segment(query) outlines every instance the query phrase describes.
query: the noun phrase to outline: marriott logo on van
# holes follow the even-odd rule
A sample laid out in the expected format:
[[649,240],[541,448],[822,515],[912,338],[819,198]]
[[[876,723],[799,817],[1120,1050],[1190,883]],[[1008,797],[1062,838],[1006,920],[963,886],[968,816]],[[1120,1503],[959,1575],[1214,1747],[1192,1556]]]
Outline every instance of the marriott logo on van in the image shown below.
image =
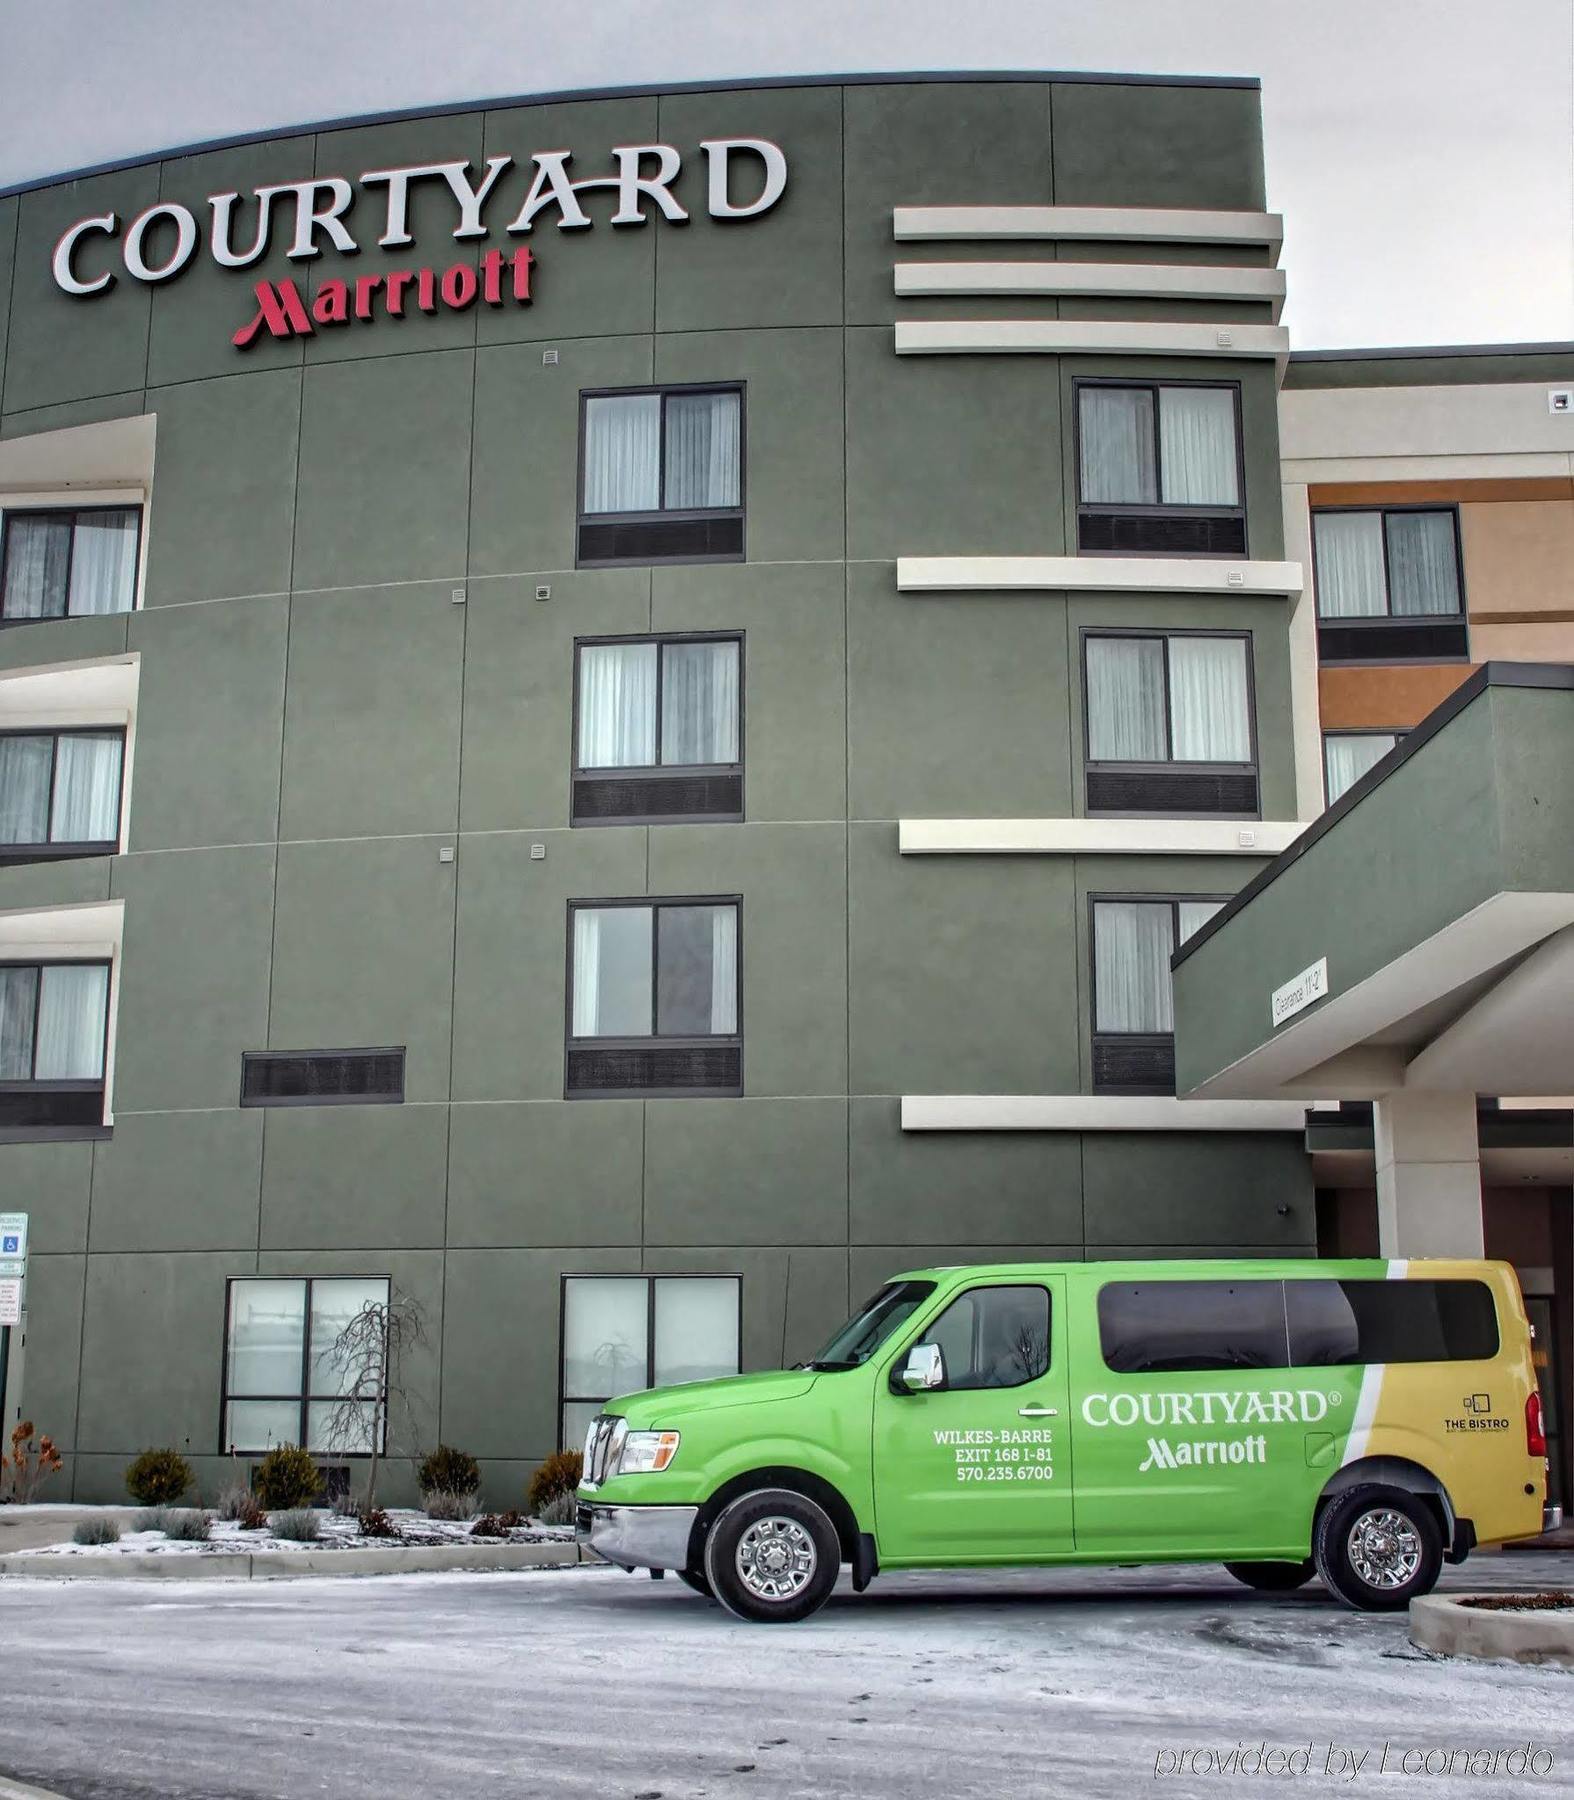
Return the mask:
[[1138,1426],[1164,1427],[1293,1423],[1316,1424],[1325,1419],[1331,1406],[1340,1404],[1343,1396],[1335,1390],[1214,1391],[1155,1393],[1091,1393],[1082,1398],[1083,1421],[1092,1428]]

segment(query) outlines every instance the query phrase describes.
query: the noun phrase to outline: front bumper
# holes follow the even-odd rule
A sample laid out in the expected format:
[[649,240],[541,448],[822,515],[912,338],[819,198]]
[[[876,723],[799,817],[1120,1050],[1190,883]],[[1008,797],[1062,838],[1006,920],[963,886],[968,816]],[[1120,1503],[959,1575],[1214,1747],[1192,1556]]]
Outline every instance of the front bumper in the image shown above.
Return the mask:
[[637,1567],[682,1570],[688,1566],[690,1540],[698,1511],[698,1507],[646,1505],[632,1506],[599,1505],[580,1502],[576,1509],[575,1542],[587,1546],[607,1561],[625,1568]]

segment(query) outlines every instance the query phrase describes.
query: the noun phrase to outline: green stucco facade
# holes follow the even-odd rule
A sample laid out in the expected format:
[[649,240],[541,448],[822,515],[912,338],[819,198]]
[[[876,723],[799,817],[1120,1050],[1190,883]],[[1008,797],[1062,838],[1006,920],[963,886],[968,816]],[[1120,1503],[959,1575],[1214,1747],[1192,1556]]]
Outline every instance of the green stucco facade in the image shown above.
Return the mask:
[[[149,414],[157,418],[145,583],[135,612],[0,629],[3,669],[138,652],[140,681],[125,855],[0,868],[0,912],[124,899],[111,1132],[89,1141],[0,1142],[0,1207],[32,1215],[24,1410],[66,1449],[76,1498],[116,1498],[130,1456],[172,1442],[217,1483],[226,1280],[239,1275],[386,1274],[423,1304],[433,1336],[413,1373],[424,1433],[483,1458],[487,1498],[505,1505],[557,1435],[560,1278],[567,1272],[740,1273],[745,1369],[800,1359],[892,1268],[975,1259],[1301,1252],[1316,1241],[1309,1165],[1296,1133],[901,1132],[903,1094],[1084,1094],[1091,1088],[1089,894],[1229,893],[1262,865],[1248,856],[899,856],[900,818],[1078,817],[1084,810],[1080,632],[1090,624],[1250,631],[1262,818],[1295,818],[1287,609],[1282,599],[1097,593],[904,594],[896,557],[1075,554],[1074,379],[1094,374],[1238,381],[1250,555],[1283,556],[1273,360],[894,354],[893,206],[1011,204],[1261,209],[1259,98],[1250,84],[893,78],[550,101],[348,127],[181,155],[0,198],[0,439]],[[73,300],[51,282],[50,252],[71,220],[320,175],[572,146],[576,172],[601,172],[613,144],[675,144],[691,224],[536,232],[536,298],[528,308],[419,316],[235,350],[255,281],[303,274],[279,253],[243,272],[198,257],[178,278]],[[565,927],[569,900],[647,895],[741,895],[745,1090],[741,1099],[564,1099]],[[571,827],[572,652],[578,637],[724,629],[745,634],[745,822]],[[575,568],[581,390],[712,380],[746,384],[747,560],[732,564]],[[237,1104],[244,1051],[405,1045],[403,1105],[245,1109]],[[764,217],[723,223],[704,214],[701,139],[748,135],[781,144],[792,171],[784,199]],[[432,185],[413,191],[408,250],[366,249],[343,274],[467,256]],[[1023,302],[928,299],[901,316],[1012,317]],[[1142,317],[1199,318],[1197,304],[1146,302]],[[1034,316],[1089,316],[1069,300],[1034,303]]]

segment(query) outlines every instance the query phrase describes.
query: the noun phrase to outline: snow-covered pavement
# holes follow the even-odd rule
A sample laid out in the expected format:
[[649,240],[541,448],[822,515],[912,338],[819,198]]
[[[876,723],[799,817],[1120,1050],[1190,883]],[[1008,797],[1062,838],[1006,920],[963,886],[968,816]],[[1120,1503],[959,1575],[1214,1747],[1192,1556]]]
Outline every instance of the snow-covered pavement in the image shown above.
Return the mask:
[[[1574,1785],[1574,1675],[1564,1671],[1430,1661],[1409,1647],[1404,1619],[1350,1614],[1314,1587],[1289,1597],[1253,1595],[1215,1568],[883,1577],[861,1598],[844,1588],[817,1618],[791,1629],[742,1626],[677,1583],[588,1568],[555,1572],[244,1584],[0,1583],[0,1772],[78,1800],[230,1800],[321,1794],[351,1800],[510,1800],[559,1795],[631,1800],[797,1796],[964,1800],[1073,1795],[1079,1800],[1310,1793],[1549,1796]],[[1574,1586],[1574,1557],[1535,1553],[1480,1557],[1445,1576],[1445,1587]],[[1550,1772],[1526,1776],[1404,1773],[1405,1751],[1505,1751],[1527,1744],[1552,1756]],[[1309,1774],[1164,1774],[1167,1754],[1264,1746],[1306,1752]]]

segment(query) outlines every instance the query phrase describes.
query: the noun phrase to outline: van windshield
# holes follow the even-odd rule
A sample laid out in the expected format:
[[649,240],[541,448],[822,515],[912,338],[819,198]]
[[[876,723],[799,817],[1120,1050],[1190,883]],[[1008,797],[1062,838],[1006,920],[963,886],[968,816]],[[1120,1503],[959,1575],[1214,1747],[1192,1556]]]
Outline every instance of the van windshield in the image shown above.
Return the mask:
[[862,1366],[879,1346],[934,1290],[935,1283],[926,1281],[907,1281],[889,1284],[877,1292],[844,1327],[839,1330],[815,1358],[802,1366],[815,1371],[845,1370]]

